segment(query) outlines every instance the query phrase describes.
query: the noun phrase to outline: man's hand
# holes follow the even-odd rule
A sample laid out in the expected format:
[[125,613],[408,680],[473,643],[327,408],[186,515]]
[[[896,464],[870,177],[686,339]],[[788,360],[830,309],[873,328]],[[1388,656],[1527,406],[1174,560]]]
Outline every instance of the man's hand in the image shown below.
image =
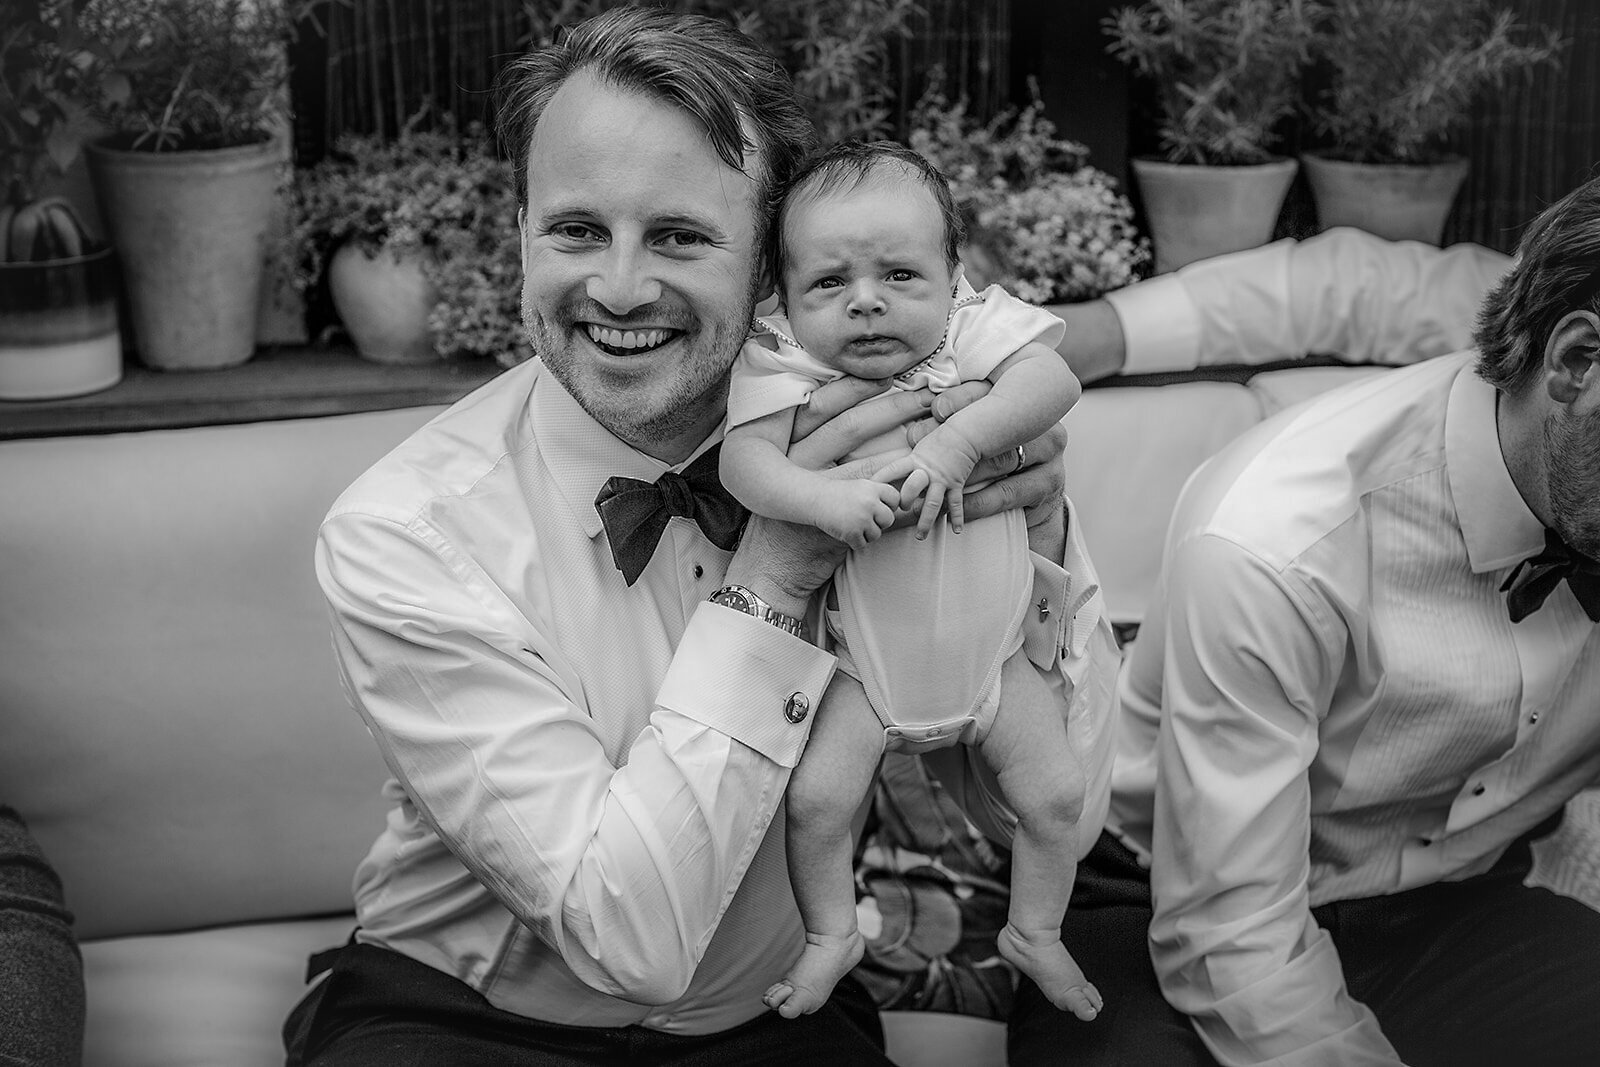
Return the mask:
[[[1025,510],[1030,531],[1042,523],[1060,523],[1064,495],[1065,471],[1061,459],[1067,444],[1067,430],[1058,422],[1042,435],[1022,446],[1023,462],[1019,468],[1016,450],[980,459],[969,476],[969,482],[988,482],[983,488],[964,495],[963,506],[966,519],[971,520],[1019,507]],[[908,426],[908,436],[914,447],[954,413],[987,394],[989,385],[982,382],[968,382],[939,394],[931,409],[932,418]],[[1036,544],[1034,550],[1050,556]]]
[[[796,415],[794,439],[788,454],[793,462],[833,479],[872,479],[890,457],[866,457],[839,466],[839,461],[879,433],[926,415],[932,402],[931,394],[895,390],[865,404],[859,401],[883,390],[883,384],[844,379],[815,390],[811,402]],[[782,613],[803,617],[810,597],[830,577],[844,557],[847,545],[815,527],[781,522],[752,515],[726,575],[728,583],[746,585]],[[897,498],[897,491],[885,485],[885,490]]]

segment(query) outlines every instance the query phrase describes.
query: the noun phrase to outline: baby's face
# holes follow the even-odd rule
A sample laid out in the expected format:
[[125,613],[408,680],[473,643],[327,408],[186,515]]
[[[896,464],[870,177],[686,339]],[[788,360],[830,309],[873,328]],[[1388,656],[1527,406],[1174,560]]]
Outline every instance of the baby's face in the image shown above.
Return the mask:
[[933,196],[916,181],[875,174],[855,188],[802,199],[791,206],[785,221],[789,262],[784,280],[785,308],[796,340],[818,361],[850,375],[870,379],[888,378],[910,368],[934,351],[943,336],[952,301],[953,274],[945,262],[943,221]]

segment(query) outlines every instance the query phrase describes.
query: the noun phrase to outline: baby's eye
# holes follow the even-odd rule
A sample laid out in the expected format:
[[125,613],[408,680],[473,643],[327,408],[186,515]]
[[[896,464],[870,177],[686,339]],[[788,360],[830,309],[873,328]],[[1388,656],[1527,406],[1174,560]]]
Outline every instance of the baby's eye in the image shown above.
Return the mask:
[[837,288],[843,283],[836,277],[824,277],[813,283],[813,288],[824,289],[830,289]]
[[914,271],[903,269],[897,269],[890,272],[887,277],[891,281],[909,281],[915,279],[917,276]]

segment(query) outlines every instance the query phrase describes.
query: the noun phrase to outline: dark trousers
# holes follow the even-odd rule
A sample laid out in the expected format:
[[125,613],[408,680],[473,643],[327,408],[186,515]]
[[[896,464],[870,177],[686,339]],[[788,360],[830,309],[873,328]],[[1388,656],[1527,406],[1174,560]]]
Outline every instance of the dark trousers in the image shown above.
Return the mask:
[[[1338,948],[1349,993],[1372,1009],[1388,1039],[1409,1067],[1501,1067],[1516,1064],[1562,1067],[1600,1063],[1600,914],[1578,902],[1522,883],[1531,866],[1530,841],[1554,830],[1558,818],[1512,846],[1491,871],[1465,881],[1430,885],[1396,894],[1327,904],[1312,912]],[[1149,958],[1146,935],[1151,916],[1148,876],[1123,845],[1104,834],[1080,869],[1063,932],[1066,945],[1105,998],[1104,1011],[1088,1025],[1051,1006],[1024,980],[1008,1034],[1009,1061],[1016,1067],[1065,1063],[1119,1067],[1212,1065],[1211,1058],[1186,1019],[1162,998]]]
[[333,954],[331,972],[292,1012],[284,1028],[289,1067],[478,1067],[573,1067],[577,1065],[691,1067],[811,1067],[822,1064],[849,1067],[892,1067],[883,1052],[884,1038],[878,1015],[864,988],[850,976],[839,983],[830,1001],[815,1013],[789,1021],[769,1011],[740,1026],[708,1036],[672,1035],[634,1026],[616,1028],[578,1027],[540,1022],[496,1009],[467,985],[427,965],[376,946],[349,945]]

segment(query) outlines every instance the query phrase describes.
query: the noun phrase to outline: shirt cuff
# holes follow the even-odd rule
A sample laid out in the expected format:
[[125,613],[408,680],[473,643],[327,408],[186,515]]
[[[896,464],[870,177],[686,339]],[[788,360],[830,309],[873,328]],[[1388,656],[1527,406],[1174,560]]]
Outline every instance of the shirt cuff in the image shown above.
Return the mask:
[[781,766],[794,767],[809,735],[815,711],[832,676],[836,660],[831,654],[740,611],[707,602],[700,605],[686,628],[658,694],[657,706],[681,715],[740,742]]
[[1125,341],[1125,358],[1122,373],[1133,374],[1189,370],[1197,366],[1200,322],[1196,306],[1183,281],[1169,274],[1106,293],[1106,298],[1119,317]]

